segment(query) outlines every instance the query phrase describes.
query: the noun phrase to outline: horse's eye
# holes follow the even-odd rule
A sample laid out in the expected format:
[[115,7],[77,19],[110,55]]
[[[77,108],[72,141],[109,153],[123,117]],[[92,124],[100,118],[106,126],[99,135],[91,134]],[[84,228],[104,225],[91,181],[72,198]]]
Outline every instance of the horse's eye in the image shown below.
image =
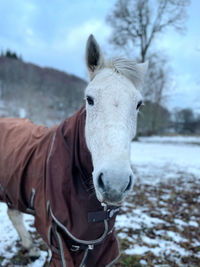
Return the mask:
[[93,106],[94,104],[94,100],[91,96],[87,96],[86,98],[89,105]]
[[139,101],[136,108],[138,110],[142,104],[142,101]]

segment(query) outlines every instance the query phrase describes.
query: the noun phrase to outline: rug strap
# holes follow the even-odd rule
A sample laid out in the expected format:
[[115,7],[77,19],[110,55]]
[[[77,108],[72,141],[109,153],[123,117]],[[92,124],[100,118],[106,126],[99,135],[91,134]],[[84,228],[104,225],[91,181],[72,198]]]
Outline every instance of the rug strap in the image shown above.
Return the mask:
[[106,209],[108,210],[93,212],[89,212],[88,215],[88,222],[91,223],[100,222],[105,220],[109,220],[110,219],[119,212],[119,207],[113,206],[111,206]]

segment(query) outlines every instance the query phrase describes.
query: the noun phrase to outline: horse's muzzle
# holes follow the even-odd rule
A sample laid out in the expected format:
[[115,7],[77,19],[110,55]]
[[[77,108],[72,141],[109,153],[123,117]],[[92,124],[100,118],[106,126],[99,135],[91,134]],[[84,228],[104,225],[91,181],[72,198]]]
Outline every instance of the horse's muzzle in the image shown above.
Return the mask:
[[131,173],[123,175],[119,173],[118,175],[112,176],[108,175],[108,172],[104,171],[106,172],[100,172],[96,179],[95,187],[97,195],[97,198],[102,202],[104,202],[108,204],[117,205],[122,202],[127,195],[131,190],[133,186],[133,174]]

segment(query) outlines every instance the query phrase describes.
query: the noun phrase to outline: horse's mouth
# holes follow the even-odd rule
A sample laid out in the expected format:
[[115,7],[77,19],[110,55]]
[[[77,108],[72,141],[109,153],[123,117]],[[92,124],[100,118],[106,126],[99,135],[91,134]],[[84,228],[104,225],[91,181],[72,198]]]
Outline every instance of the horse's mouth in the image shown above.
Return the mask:
[[121,207],[123,202],[121,201],[117,202],[113,202],[105,201],[100,203],[102,203],[102,205],[112,206]]
[[111,197],[105,193],[102,194],[97,191],[96,194],[97,198],[102,205],[115,206],[122,206],[123,201],[124,197],[122,198],[123,197],[113,198]]

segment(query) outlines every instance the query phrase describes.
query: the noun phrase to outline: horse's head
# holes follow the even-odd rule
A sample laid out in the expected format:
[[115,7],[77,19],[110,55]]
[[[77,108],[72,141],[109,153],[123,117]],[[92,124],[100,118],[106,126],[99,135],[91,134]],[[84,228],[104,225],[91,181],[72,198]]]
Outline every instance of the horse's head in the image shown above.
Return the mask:
[[86,104],[86,117],[85,134],[87,146],[91,153],[94,168],[93,175],[93,181],[97,197],[99,201],[114,205],[118,205],[133,188],[134,180],[134,176],[131,169],[130,154],[130,150],[131,142],[136,133],[137,114],[142,101],[142,97],[140,92],[147,67],[147,63],[141,64],[137,64],[133,61],[120,58],[113,59],[105,62],[98,44],[92,35],[88,39],[86,50],[86,61],[90,76],[90,82],[87,87],[85,92]]

